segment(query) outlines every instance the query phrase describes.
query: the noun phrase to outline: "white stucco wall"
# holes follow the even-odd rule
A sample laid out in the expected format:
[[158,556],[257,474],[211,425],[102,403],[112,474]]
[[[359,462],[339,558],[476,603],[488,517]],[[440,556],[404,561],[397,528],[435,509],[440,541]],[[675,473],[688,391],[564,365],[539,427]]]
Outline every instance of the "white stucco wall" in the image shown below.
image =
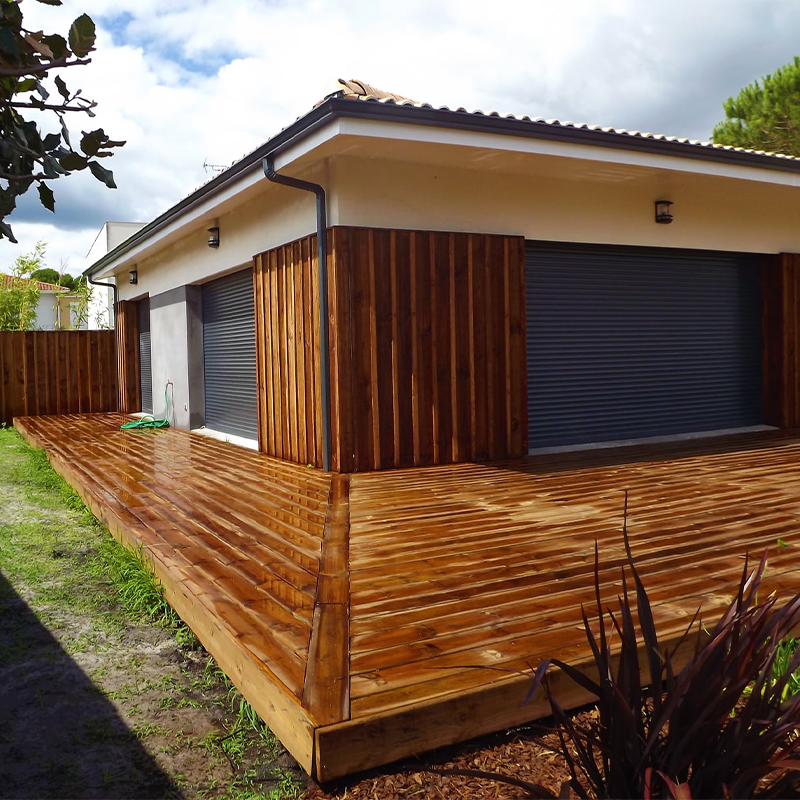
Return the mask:
[[[144,223],[137,223],[108,221],[104,224],[94,241],[86,257],[86,266],[91,265],[142,227]],[[91,285],[88,313],[87,325],[88,329],[102,329],[114,327],[113,300],[113,293],[111,289]],[[104,278],[104,282],[113,282],[113,279]]]
[[[306,192],[271,184],[263,180],[263,185],[240,205],[220,216],[204,221],[157,253],[136,263],[137,285],[129,285],[129,270],[135,265],[129,265],[117,276],[120,300],[133,299],[146,295],[156,295],[187,284],[198,284],[251,264],[254,255],[286,242],[315,232],[316,222],[314,197]],[[208,234],[206,229],[215,223],[220,229],[220,246],[212,249],[207,246]]]
[[[430,229],[519,234],[531,239],[755,252],[800,252],[800,187],[772,185],[703,174],[673,173],[647,168],[618,168],[599,171],[582,162],[563,162],[538,175],[535,170],[517,173],[343,157],[335,162],[333,173],[338,190],[338,224],[391,228]],[[654,223],[654,200],[663,198],[673,200],[674,223],[667,225]]]
[[49,292],[41,291],[37,302],[36,313],[36,320],[33,328],[40,330],[49,330],[51,331],[56,329],[56,304],[54,292]]

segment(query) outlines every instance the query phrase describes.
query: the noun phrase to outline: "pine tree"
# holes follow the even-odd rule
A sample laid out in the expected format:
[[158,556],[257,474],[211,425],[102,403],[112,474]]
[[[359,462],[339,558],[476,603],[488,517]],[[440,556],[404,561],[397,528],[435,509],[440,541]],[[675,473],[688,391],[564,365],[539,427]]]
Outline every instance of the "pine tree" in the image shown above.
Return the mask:
[[742,89],[736,98],[731,97],[722,104],[727,118],[714,127],[712,138],[715,143],[800,156],[800,57],[795,56],[793,62],[778,69],[771,75],[767,75]]

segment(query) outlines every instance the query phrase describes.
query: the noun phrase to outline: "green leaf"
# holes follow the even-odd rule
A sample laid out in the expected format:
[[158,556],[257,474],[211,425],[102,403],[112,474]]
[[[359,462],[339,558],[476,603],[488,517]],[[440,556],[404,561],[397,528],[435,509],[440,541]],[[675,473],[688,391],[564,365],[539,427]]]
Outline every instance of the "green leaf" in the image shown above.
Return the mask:
[[38,190],[41,203],[43,206],[52,212],[54,212],[55,200],[52,190],[44,183],[39,183]]
[[63,37],[57,34],[42,37],[42,41],[49,47],[52,52],[55,59],[61,59],[67,55],[67,42]]
[[20,52],[17,40],[12,30],[5,28],[0,28],[0,53],[1,53],[12,58],[17,58],[20,56]]
[[64,81],[60,76],[56,76],[54,80],[56,86],[59,93],[65,101],[69,101],[70,97],[69,91]]
[[778,537],[777,541],[777,545],[782,548],[788,547],[788,543],[784,540]]
[[86,168],[87,164],[87,159],[76,152],[70,152],[60,158],[59,157],[59,162],[62,168],[63,168],[69,172],[82,170]]
[[11,243],[18,243],[14,235],[10,226],[4,221],[0,221],[0,238],[6,237]]
[[0,219],[4,218],[14,210],[16,206],[16,196],[13,189],[9,188],[10,189],[0,190]]
[[93,21],[87,14],[83,14],[74,21],[69,32],[69,45],[75,55],[79,57],[84,57],[94,49],[95,38],[95,25]]
[[114,181],[112,171],[108,170],[98,163],[93,161],[89,163],[89,169],[96,178],[102,182],[109,188],[115,189],[117,187]]
[[51,151],[55,149],[60,146],[61,140],[61,136],[56,133],[51,133],[46,135],[42,141],[43,146],[46,151]]
[[88,156],[95,156],[108,138],[102,128],[91,132],[83,134],[80,145],[82,151]]
[[8,21],[16,30],[18,33],[22,23],[22,13],[18,2],[2,2],[0,6],[4,20]]
[[68,129],[64,120],[63,114],[60,117],[60,122],[62,134],[63,139],[67,146],[71,148],[71,143]]
[[20,79],[17,83],[14,90],[17,93],[24,93],[32,91],[36,88],[36,81],[30,77],[25,79]]
[[43,171],[46,177],[53,179],[59,177],[60,174],[65,174],[65,170],[61,167],[56,158],[51,155],[46,155],[43,160]]
[[48,59],[53,59],[53,54],[48,45],[41,40],[42,34],[41,32],[34,34],[29,34],[24,36],[24,39],[33,50]]

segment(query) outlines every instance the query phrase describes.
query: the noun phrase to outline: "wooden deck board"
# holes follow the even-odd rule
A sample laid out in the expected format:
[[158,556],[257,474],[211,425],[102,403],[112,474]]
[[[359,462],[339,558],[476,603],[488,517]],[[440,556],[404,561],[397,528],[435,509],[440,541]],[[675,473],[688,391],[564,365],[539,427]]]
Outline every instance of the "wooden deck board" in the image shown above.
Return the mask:
[[[164,585],[168,599],[305,769],[323,780],[531,719],[547,711],[541,696],[523,707],[530,668],[550,655],[585,665],[589,655],[580,619],[580,603],[593,606],[594,543],[598,543],[602,600],[613,603],[621,589],[621,569],[626,562],[621,533],[624,496],[628,493],[630,542],[651,597],[661,636],[676,639],[699,606],[710,621],[725,607],[741,574],[746,552],[754,558],[771,549],[765,591],[797,592],[800,585],[800,434],[769,432],[617,450],[535,456],[512,461],[415,468],[335,477],[204,437],[173,430],[146,432],[120,431],[121,414],[23,418],[17,426],[33,445],[45,447],[53,463],[121,542],[144,549]],[[569,707],[588,698],[562,681],[560,701]],[[472,419],[466,414],[452,421],[461,436]]]
[[17,428],[33,444],[45,447],[56,469],[63,474],[116,537],[130,546],[142,546],[174,607],[307,771],[313,770],[313,730],[318,724],[301,704],[330,477],[317,471],[286,464],[212,439],[173,430],[121,431],[122,414],[16,419]]
[[[612,602],[620,589],[620,568],[625,562],[621,533],[624,494],[629,496],[628,524],[632,547],[655,606],[656,620],[677,632],[676,619],[686,619],[700,606],[711,619],[726,603],[741,571],[745,551],[754,556],[771,547],[769,585],[798,590],[800,495],[800,445],[795,437],[780,433],[762,433],[724,441],[701,441],[622,451],[551,455],[495,464],[475,464],[353,475],[351,487],[351,717],[353,722],[379,714],[402,713],[409,705],[483,685],[480,664],[515,670],[549,655],[562,655],[581,644],[580,603],[593,604],[592,579],[595,540],[599,545],[604,601]],[[790,542],[788,549],[778,548],[778,539]]]

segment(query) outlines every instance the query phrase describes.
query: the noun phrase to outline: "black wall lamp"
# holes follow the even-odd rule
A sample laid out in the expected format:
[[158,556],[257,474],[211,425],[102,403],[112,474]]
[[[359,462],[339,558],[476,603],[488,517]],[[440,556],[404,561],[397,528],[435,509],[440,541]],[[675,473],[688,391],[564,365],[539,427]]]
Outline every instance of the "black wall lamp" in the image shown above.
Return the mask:
[[655,222],[662,224],[670,224],[673,220],[673,216],[670,209],[673,203],[668,200],[655,200]]
[[129,283],[132,285],[136,285],[138,282],[138,271],[136,270],[132,270],[129,274]]
[[208,247],[213,248],[218,248],[220,244],[219,226],[212,226],[207,229],[208,234],[209,234],[207,242]]

